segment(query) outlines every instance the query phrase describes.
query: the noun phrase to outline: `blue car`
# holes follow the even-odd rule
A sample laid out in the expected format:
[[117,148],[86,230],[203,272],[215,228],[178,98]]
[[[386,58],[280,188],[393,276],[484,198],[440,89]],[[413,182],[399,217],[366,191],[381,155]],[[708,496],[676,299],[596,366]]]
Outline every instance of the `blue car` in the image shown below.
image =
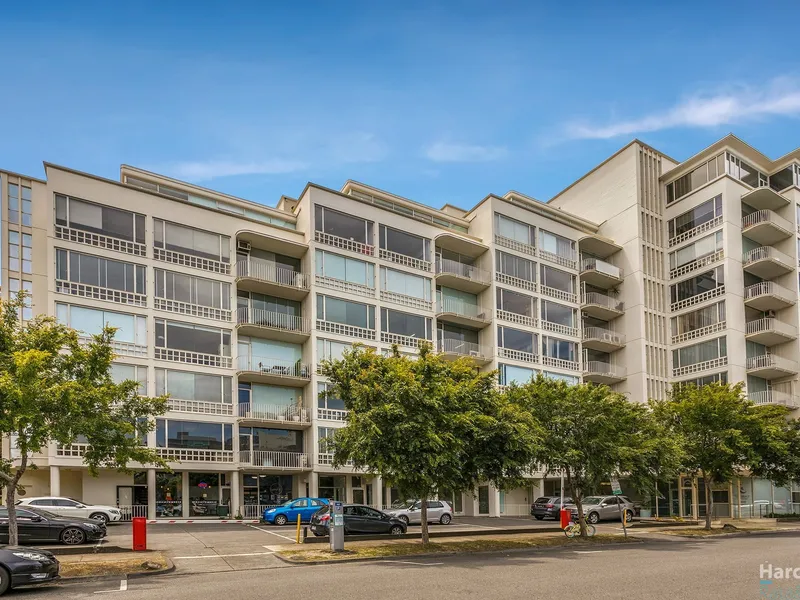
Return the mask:
[[277,507],[264,510],[263,520],[267,523],[282,526],[288,523],[296,523],[299,514],[302,522],[310,522],[312,515],[322,508],[328,505],[328,500],[321,498],[297,498],[299,499],[290,500]]

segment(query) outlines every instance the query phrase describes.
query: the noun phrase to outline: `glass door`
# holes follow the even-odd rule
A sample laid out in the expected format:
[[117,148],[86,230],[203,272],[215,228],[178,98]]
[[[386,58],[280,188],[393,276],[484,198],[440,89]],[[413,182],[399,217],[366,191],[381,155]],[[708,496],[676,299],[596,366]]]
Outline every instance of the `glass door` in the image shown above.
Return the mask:
[[488,486],[480,486],[478,489],[478,503],[479,505],[478,512],[480,515],[489,514],[489,490]]

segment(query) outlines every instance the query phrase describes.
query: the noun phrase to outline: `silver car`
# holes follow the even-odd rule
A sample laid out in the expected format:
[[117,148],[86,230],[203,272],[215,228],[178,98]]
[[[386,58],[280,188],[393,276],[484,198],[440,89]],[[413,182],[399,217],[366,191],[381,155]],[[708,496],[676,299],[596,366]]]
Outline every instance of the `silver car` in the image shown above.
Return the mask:
[[[429,523],[434,523],[449,524],[452,520],[453,512],[452,508],[448,502],[440,500],[427,500],[427,519]],[[388,514],[402,520],[408,524],[417,524],[421,523],[421,501],[417,500],[408,501],[404,507],[383,511]]]
[[[624,496],[612,496],[592,496],[584,498],[582,502],[583,512],[588,523],[594,524],[602,520],[615,520],[619,521],[621,518],[621,512],[625,514],[626,522],[630,522],[634,515],[634,503]],[[570,509],[573,521],[577,523],[578,517],[578,511],[575,503],[564,507]]]

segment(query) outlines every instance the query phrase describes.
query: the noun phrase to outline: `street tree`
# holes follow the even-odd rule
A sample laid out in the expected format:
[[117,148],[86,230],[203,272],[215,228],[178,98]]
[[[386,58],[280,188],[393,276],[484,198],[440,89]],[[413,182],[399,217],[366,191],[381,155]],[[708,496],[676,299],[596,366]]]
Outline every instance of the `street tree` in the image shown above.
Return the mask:
[[373,350],[358,345],[341,359],[323,363],[322,372],[330,381],[329,395],[340,398],[348,411],[347,425],[337,431],[331,442],[335,467],[350,463],[357,469],[380,475],[388,483],[421,500],[422,542],[429,543],[426,499],[444,490],[471,493],[480,482],[489,482],[499,487],[518,486],[529,470],[539,431],[531,416],[519,406],[507,401],[496,389],[496,372],[480,373],[466,357],[451,362],[432,351],[430,344],[422,342],[417,357],[401,356],[396,347],[388,357],[381,356]]
[[25,296],[22,292],[14,300],[0,302],[0,437],[8,438],[18,455],[16,459],[4,458],[0,470],[0,482],[4,488],[9,520],[9,544],[18,544],[15,500],[18,493],[25,494],[20,481],[29,468],[33,469],[32,456],[53,443],[67,445],[82,437],[88,444],[83,459],[91,475],[96,476],[102,467],[127,472],[130,462],[167,467],[154,451],[141,444],[141,440],[153,427],[153,416],[166,412],[166,398],[148,398],[138,394],[138,383],[130,380],[115,384],[110,375],[111,363],[114,357],[112,346],[115,328],[107,327],[87,343],[80,341],[77,333],[48,316],[37,316],[25,322],[19,319]]
[[781,405],[756,405],[745,396],[742,382],[734,385],[715,382],[698,387],[693,385],[674,385],[669,399],[653,403],[655,412],[663,425],[682,446],[683,452],[682,471],[689,475],[702,477],[704,481],[706,509],[705,528],[710,529],[713,516],[713,489],[715,485],[729,483],[738,474],[746,470],[753,476],[769,479],[781,486],[800,478],[800,459],[797,454],[800,444],[800,422],[787,418],[789,410]]
[[647,405],[629,401],[624,395],[613,392],[608,386],[589,384],[572,384],[540,375],[523,386],[511,385],[505,392],[515,405],[523,405],[543,432],[535,450],[536,462],[543,471],[563,474],[567,488],[577,508],[582,536],[587,536],[582,499],[596,491],[602,481],[608,481],[610,476],[625,476],[633,487],[644,493],[654,493],[657,478],[677,470],[679,446],[665,435],[665,429],[656,421]]

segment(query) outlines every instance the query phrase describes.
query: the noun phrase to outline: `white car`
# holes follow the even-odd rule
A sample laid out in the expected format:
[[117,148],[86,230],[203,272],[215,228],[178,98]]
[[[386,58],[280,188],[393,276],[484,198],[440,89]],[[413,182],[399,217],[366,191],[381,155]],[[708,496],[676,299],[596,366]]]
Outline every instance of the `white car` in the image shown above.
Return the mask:
[[[439,500],[427,500],[427,518],[428,522],[439,523],[446,525],[452,521],[453,511],[451,506],[447,502]],[[402,520],[407,524],[412,524],[421,523],[421,501],[417,500],[412,500],[407,502],[405,506],[384,511],[387,514]]]
[[28,506],[41,508],[58,515],[95,519],[101,521],[105,524],[111,522],[116,522],[121,520],[121,513],[119,509],[114,507],[101,505],[88,505],[73,499],[64,497],[34,497],[30,498],[24,498],[16,503],[20,506]]

